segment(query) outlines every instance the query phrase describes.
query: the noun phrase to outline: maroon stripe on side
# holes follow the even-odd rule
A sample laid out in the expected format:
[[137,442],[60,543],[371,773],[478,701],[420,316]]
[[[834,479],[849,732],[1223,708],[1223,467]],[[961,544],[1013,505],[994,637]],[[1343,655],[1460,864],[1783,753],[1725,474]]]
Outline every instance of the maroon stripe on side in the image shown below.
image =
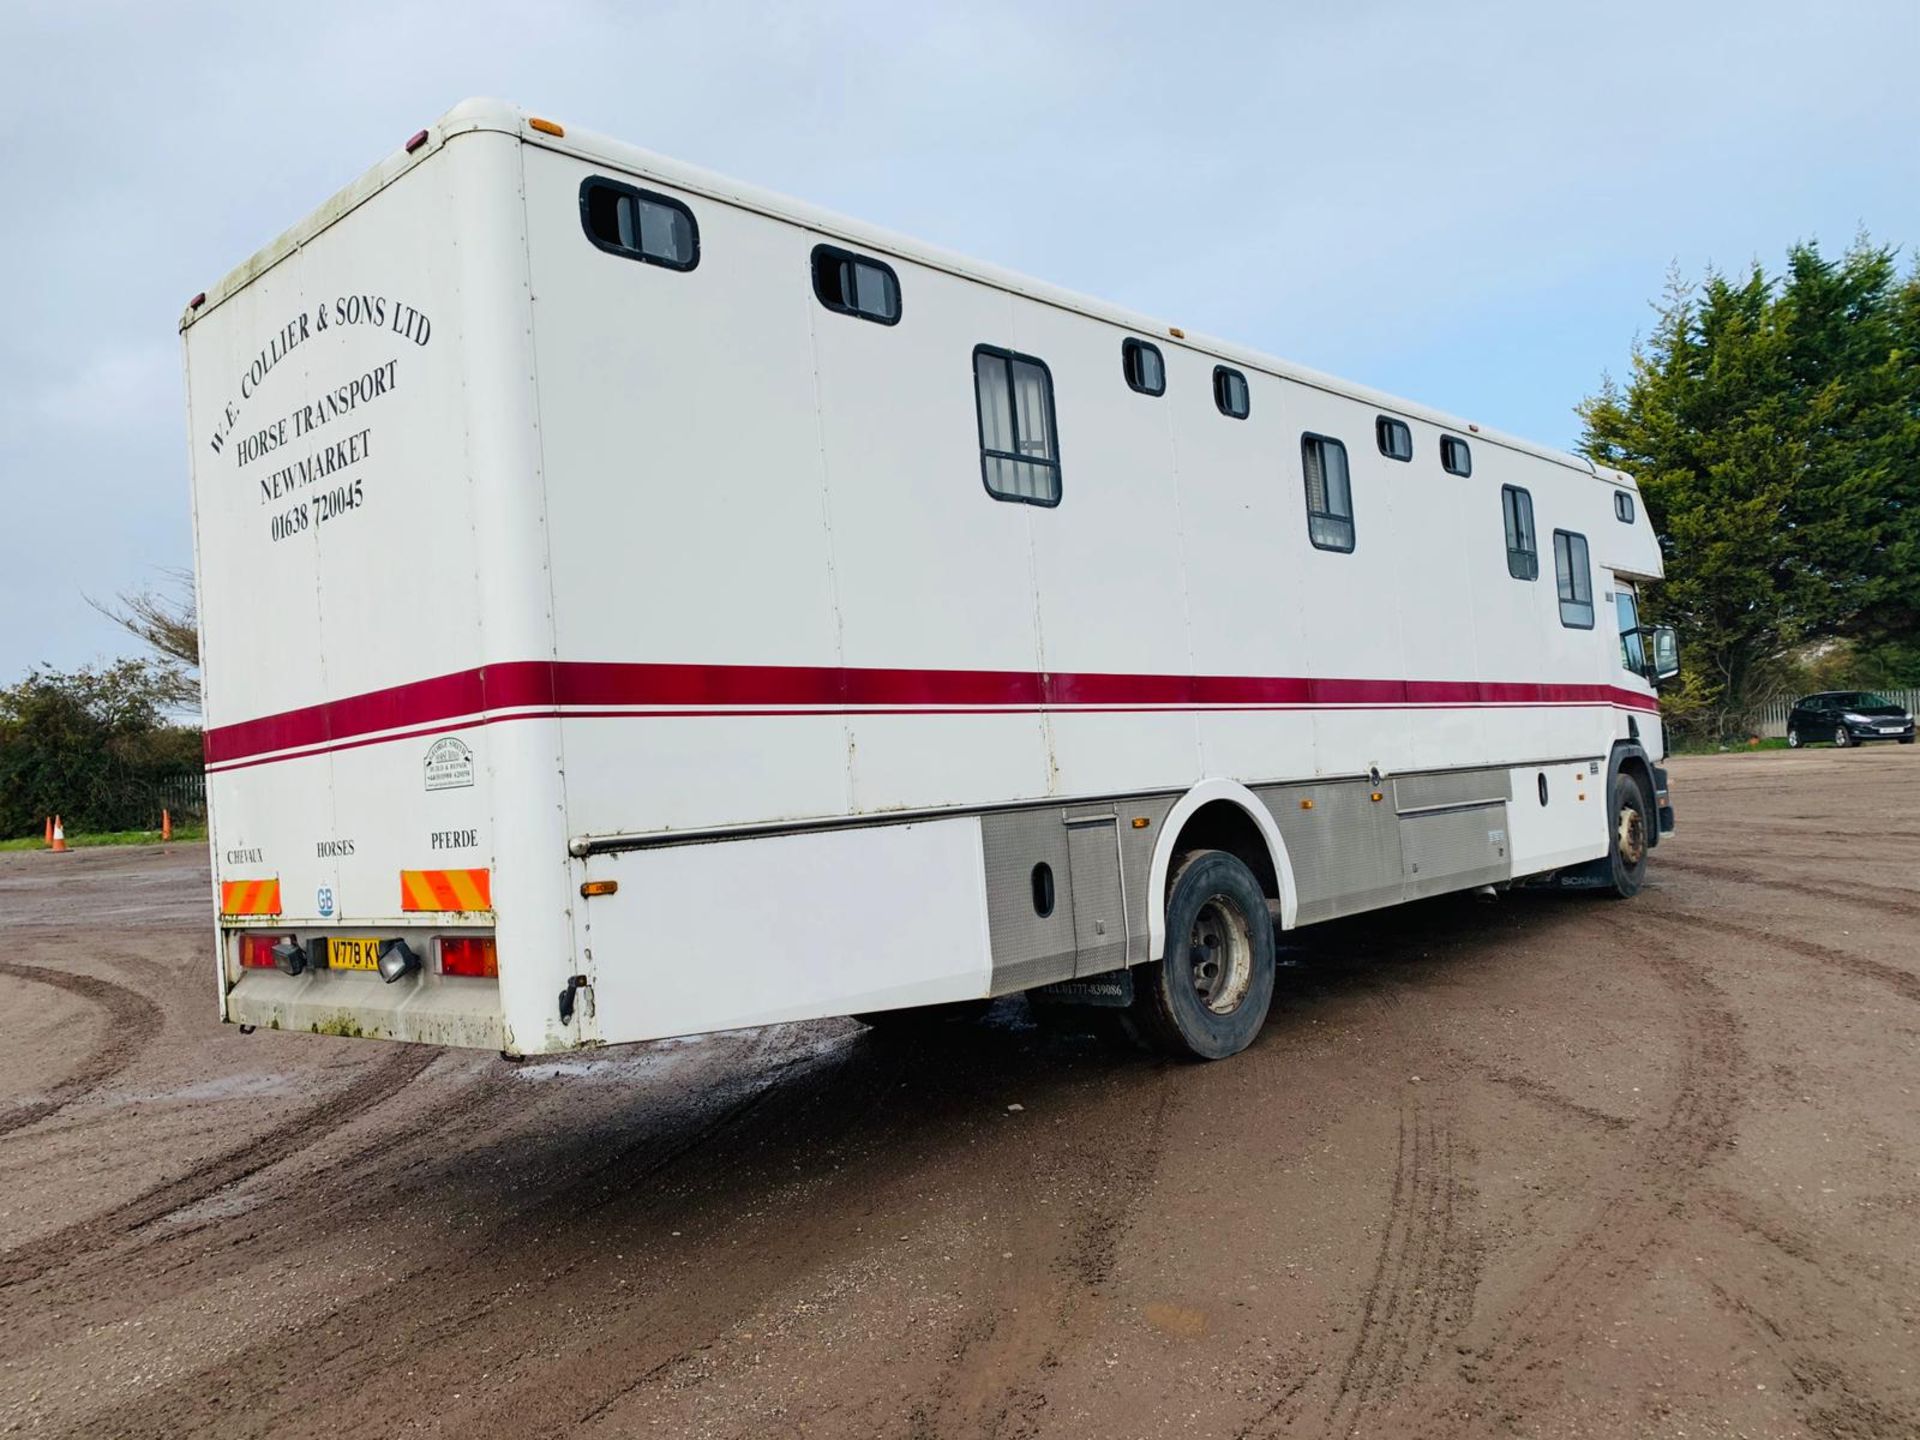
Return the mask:
[[1118,711],[1166,707],[1236,707],[1254,709],[1383,706],[1536,706],[1609,705],[1658,714],[1657,699],[1620,687],[1600,685],[1238,676],[1133,675],[1096,672],[1081,673],[535,661],[499,663],[209,729],[205,737],[206,763],[219,766],[282,750],[338,749],[385,731],[420,732],[442,722],[486,723],[493,712],[536,709],[549,716],[571,709],[656,707],[700,713],[712,707],[817,708],[825,710],[883,706],[912,710],[973,707],[978,711],[1066,708]]

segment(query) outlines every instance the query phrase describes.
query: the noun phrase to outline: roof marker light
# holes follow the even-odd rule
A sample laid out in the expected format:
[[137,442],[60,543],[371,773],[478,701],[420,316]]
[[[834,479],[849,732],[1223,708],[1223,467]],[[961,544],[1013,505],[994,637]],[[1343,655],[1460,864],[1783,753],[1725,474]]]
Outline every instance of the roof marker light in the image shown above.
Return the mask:
[[557,137],[564,137],[566,132],[563,126],[558,123],[542,118],[530,117],[528,123],[531,129]]
[[200,292],[193,297],[188,303],[189,310],[196,310],[202,306],[205,302],[207,297],[205,292]]
[[426,129],[422,129],[407,140],[404,147],[406,153],[411,154],[426,144],[430,134]]

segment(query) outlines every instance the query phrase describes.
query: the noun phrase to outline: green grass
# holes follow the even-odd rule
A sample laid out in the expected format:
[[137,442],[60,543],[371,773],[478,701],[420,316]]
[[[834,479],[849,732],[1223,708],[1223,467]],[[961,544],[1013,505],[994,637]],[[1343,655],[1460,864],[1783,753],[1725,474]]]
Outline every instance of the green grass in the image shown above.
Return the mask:
[[1784,750],[1788,748],[1785,738],[1766,738],[1753,744],[1732,742],[1722,744],[1713,742],[1676,740],[1672,746],[1672,753],[1688,755],[1703,755],[1723,753],[1746,753],[1752,751]]
[[[153,844],[161,842],[160,832],[156,830],[132,830],[89,834],[68,833],[66,843],[70,848]],[[31,851],[45,849],[44,835],[35,835],[21,838],[0,840],[0,851]],[[207,837],[206,827],[202,825],[181,825],[174,828],[174,842],[204,842]]]

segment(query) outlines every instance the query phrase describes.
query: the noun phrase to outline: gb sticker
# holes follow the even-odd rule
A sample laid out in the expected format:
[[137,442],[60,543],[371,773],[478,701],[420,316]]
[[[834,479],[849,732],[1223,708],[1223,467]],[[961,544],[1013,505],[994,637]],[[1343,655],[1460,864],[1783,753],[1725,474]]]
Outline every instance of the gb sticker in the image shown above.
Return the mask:
[[316,893],[316,907],[318,915],[322,918],[329,918],[333,916],[335,906],[333,889],[328,886],[319,886]]

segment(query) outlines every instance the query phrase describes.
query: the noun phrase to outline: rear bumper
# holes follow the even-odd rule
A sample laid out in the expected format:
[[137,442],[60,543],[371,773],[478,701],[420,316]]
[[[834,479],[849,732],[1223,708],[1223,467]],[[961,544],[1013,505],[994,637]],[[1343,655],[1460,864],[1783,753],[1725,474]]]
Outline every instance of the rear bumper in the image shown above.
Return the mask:
[[262,1028],[343,1036],[377,1038],[499,1051],[506,1048],[499,987],[492,981],[463,980],[440,983],[417,983],[418,977],[390,985],[373,973],[322,972],[291,976],[270,970],[248,970],[231,986],[226,997],[227,1018],[234,1023]]

